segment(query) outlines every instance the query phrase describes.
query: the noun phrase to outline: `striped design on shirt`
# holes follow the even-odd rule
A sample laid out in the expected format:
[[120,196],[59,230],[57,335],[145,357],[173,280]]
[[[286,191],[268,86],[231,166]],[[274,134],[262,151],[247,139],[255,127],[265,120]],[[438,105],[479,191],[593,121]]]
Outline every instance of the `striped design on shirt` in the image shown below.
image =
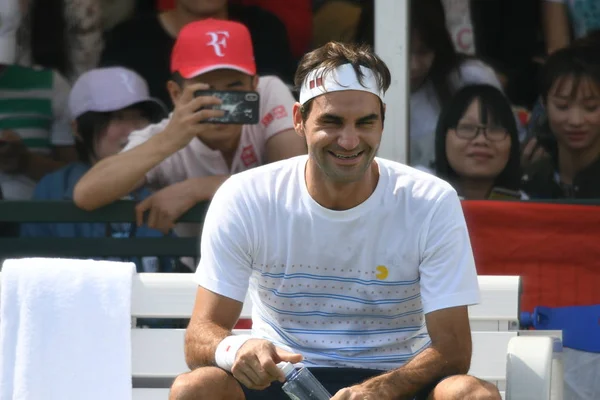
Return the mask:
[[53,82],[54,76],[52,71],[48,69],[41,69],[12,65],[6,67],[0,74],[0,130],[15,130],[19,135],[27,147],[34,151],[45,154],[49,154],[51,150],[50,133],[54,117],[52,100],[53,92]]

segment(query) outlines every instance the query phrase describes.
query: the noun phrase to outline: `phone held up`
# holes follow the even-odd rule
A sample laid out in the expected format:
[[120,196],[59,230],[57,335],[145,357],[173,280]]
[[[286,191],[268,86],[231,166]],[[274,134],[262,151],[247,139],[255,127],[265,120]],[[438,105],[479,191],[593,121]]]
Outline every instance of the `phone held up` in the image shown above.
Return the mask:
[[222,103],[219,105],[207,107],[207,108],[225,110],[225,115],[221,117],[208,119],[202,122],[205,123],[236,124],[250,125],[259,123],[259,105],[260,95],[254,91],[226,91],[204,90],[194,92],[194,97],[205,96],[213,96],[221,99]]

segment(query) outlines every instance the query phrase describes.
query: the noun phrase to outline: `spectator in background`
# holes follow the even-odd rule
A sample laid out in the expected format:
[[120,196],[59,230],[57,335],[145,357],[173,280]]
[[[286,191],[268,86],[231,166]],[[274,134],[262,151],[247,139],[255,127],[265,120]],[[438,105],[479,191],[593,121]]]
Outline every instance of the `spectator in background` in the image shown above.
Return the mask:
[[[99,0],[21,0],[21,4],[25,4],[24,19],[19,32],[19,48],[18,64],[32,66],[40,66],[56,70],[66,77],[72,83],[83,73],[98,66],[103,45],[102,13]],[[20,1],[18,0],[2,0],[6,1]]]
[[543,0],[543,22],[547,53],[550,54],[559,49],[566,47],[572,42],[572,38],[577,39],[583,37],[593,30],[600,29],[600,3],[596,0]]
[[70,86],[61,75],[50,69],[34,68],[15,65],[17,43],[16,35],[20,20],[20,10],[18,2],[2,1],[0,5],[0,78],[0,96],[2,107],[0,107],[0,188],[3,200],[30,199],[36,183],[45,175],[59,168],[76,157],[68,117],[67,102]]
[[484,83],[500,88],[501,86],[493,70],[482,62],[457,53],[446,26],[443,6],[440,0],[411,0],[410,9],[411,34],[410,53],[410,155],[410,165],[419,165],[429,168],[433,167],[435,156],[434,146],[436,125],[440,111],[449,101],[456,91],[467,84]]
[[541,90],[542,102],[546,111],[539,123],[541,127],[535,132],[537,141],[547,152],[550,156],[539,159],[527,168],[523,177],[523,189],[530,197],[539,199],[566,198],[600,199],[600,55],[595,46],[578,45],[565,48],[554,52],[547,60],[542,71]]
[[436,158],[435,171],[437,176],[451,183],[462,198],[470,200],[477,200],[500,197],[510,197],[519,199],[523,197],[519,191],[520,181],[520,148],[518,134],[513,112],[507,99],[501,91],[490,85],[470,85],[460,89],[443,110],[439,119],[436,132]]
[[[148,82],[151,94],[166,104],[170,104],[170,95],[164,83],[170,79],[169,58],[176,38],[183,26],[191,22],[209,18],[237,21],[247,26],[250,32],[255,53],[257,69],[260,75],[276,75],[286,82],[291,82],[294,70],[294,66],[285,26],[272,14],[257,7],[229,5],[227,0],[177,0],[175,8],[169,11],[155,15],[139,17],[125,22],[108,33],[107,40],[101,62],[103,66],[120,65],[136,71]],[[210,36],[196,38],[199,46],[211,41]]]
[[[78,206],[90,210],[107,204],[146,184],[160,190],[138,206],[138,223],[142,223],[143,212],[149,209],[148,226],[164,231],[171,229],[175,220],[197,203],[211,199],[216,190],[228,176],[266,163],[306,153],[306,146],[302,138],[295,134],[292,121],[293,96],[283,82],[275,77],[257,77],[250,34],[245,25],[230,21],[209,19],[188,24],[180,32],[172,54],[171,68],[174,78],[168,84],[170,95],[176,109],[168,119],[131,134],[127,146],[120,154],[106,158],[94,166],[75,187],[74,199]],[[218,98],[204,96],[193,98],[193,92],[210,88],[220,90],[256,90],[260,96],[260,123],[255,125],[232,125],[199,123],[211,117],[222,117],[223,111],[200,108],[219,104]],[[227,32],[222,45],[203,42],[209,32]],[[198,226],[183,228],[177,232],[182,236],[194,236],[199,234]]]
[[[72,200],[74,186],[83,175],[95,164],[101,160],[117,153],[125,146],[129,135],[133,130],[145,128],[150,123],[157,122],[166,116],[166,110],[160,103],[149,97],[147,85],[135,72],[119,67],[101,69],[94,69],[82,75],[76,82],[70,95],[69,104],[79,161],[72,163],[44,177],[36,186],[33,198],[37,200]],[[143,226],[139,228],[130,223],[29,223],[22,225],[21,235],[31,237],[159,237],[163,236],[160,232]],[[170,272],[176,263],[172,258],[143,257],[137,258],[131,260],[136,263],[138,272]],[[150,192],[146,189],[141,188],[126,196],[128,199],[140,201],[149,196]]]

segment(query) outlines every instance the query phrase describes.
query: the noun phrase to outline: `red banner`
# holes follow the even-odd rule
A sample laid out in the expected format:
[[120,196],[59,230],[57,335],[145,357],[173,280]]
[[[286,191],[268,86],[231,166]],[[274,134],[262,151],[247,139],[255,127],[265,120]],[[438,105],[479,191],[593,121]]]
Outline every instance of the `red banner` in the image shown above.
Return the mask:
[[600,304],[600,206],[552,204],[521,202],[479,201],[463,201],[463,208],[469,229],[479,275],[521,275],[523,280],[522,311],[531,311],[538,305],[553,307]]

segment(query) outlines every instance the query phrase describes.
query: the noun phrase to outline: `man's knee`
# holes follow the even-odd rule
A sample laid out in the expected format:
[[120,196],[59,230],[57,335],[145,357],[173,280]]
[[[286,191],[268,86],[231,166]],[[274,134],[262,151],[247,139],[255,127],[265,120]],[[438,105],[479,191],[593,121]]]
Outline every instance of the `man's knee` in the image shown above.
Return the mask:
[[231,375],[220,369],[215,367],[204,367],[181,375],[176,378],[170,390],[169,400],[202,400],[206,399],[215,400],[225,399],[230,400],[244,400],[245,396],[239,384]]
[[456,375],[448,378],[439,383],[434,390],[430,399],[437,400],[452,400],[456,399],[467,400],[501,400],[501,396],[496,386],[489,382],[467,375]]

